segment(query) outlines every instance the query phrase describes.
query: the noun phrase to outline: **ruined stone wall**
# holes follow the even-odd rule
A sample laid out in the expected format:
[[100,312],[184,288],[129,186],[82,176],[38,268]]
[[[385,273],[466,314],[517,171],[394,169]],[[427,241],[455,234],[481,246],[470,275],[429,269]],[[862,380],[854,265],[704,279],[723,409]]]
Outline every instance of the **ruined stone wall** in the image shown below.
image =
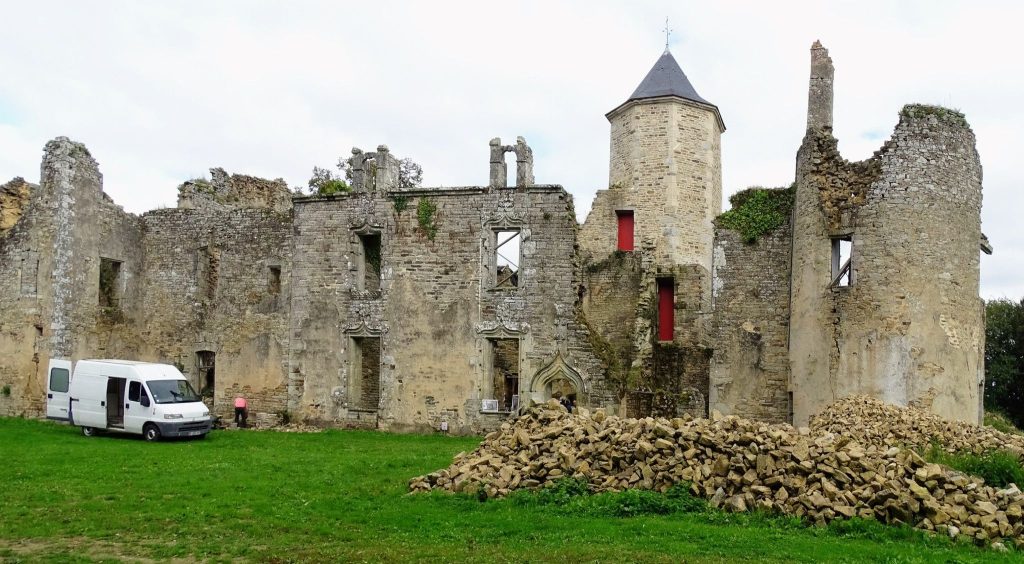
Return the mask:
[[271,209],[283,214],[290,210],[292,193],[283,179],[269,180],[240,174],[230,175],[221,168],[211,168],[211,180],[199,178],[187,181],[179,187],[178,203],[177,207],[183,209],[215,209],[224,210],[242,208],[262,208]]
[[616,249],[616,209],[634,209],[636,246],[653,245],[656,264],[698,264],[711,271],[712,221],[722,210],[720,144],[721,126],[714,112],[692,103],[670,98],[635,101],[609,115],[611,126],[611,144],[609,189],[598,193],[591,211],[581,231],[581,248],[588,259],[599,261]]
[[[559,187],[534,186],[520,189],[455,188],[382,193],[373,191],[334,197],[313,197],[297,200],[294,252],[290,398],[293,411],[307,419],[398,430],[438,428],[445,421],[453,432],[469,432],[495,427],[506,415],[481,412],[481,400],[495,398],[488,339],[519,339],[521,403],[542,392],[547,378],[567,373],[580,379],[581,401],[605,401],[603,370],[574,315],[578,284],[573,248],[576,229],[570,196]],[[348,392],[355,336],[381,338],[380,407],[375,412],[354,408]],[[494,288],[494,256],[496,230],[521,230],[521,272],[516,288]],[[381,236],[382,278],[379,291],[361,291],[362,234]]]
[[[981,168],[973,134],[961,113],[931,106],[906,106],[891,139],[870,160],[851,164],[841,158],[829,130],[810,130],[798,155],[798,183],[794,222],[791,354],[795,423],[804,425],[810,416],[837,399],[854,394],[868,394],[897,405],[918,404],[946,418],[978,422],[984,331],[982,305],[978,296],[981,187]],[[852,284],[831,288],[831,237],[852,236]]]
[[46,232],[41,228],[49,217],[45,213],[39,187],[17,178],[0,187],[5,197],[0,202],[5,227],[0,234],[0,416],[35,415],[41,413],[45,391],[42,378],[46,369],[44,360],[40,368],[40,353],[49,349],[43,332],[48,320],[40,294],[40,273],[40,249],[49,248],[49,241],[44,238]]
[[[200,377],[199,350],[215,353],[215,381],[211,406],[216,414],[230,418],[236,394],[248,398],[251,414],[278,414],[287,411],[287,370],[292,214],[256,207],[236,209],[212,207],[156,210],[145,214],[145,308],[140,325],[146,348],[139,354],[144,359],[176,364],[200,392],[206,386]],[[279,285],[274,286],[272,269],[277,269]]]
[[[5,326],[0,342],[0,386],[10,386],[10,396],[4,396],[8,413],[38,415],[44,412],[46,366],[50,358],[78,359],[105,356],[133,357],[139,346],[138,334],[129,328],[140,308],[139,275],[143,259],[139,242],[143,234],[139,218],[122,210],[102,192],[102,177],[97,164],[84,145],[62,137],[46,144],[41,171],[41,179],[22,215],[3,239],[5,279],[0,306]],[[100,259],[120,261],[119,276],[110,282],[115,301],[101,308],[100,301]]]
[[792,231],[788,221],[784,225],[748,244],[737,231],[720,227],[716,228],[713,279],[713,321],[710,337],[714,352],[710,367],[710,409],[726,414],[772,422],[789,422],[789,355],[790,279]]

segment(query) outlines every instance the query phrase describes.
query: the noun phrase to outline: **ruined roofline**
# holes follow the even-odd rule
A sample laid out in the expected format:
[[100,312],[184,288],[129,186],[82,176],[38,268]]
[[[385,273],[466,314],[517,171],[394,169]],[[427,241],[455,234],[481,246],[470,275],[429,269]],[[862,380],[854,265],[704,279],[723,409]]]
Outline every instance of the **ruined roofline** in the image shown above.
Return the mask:
[[726,132],[726,127],[723,119],[717,106],[709,104],[704,104],[678,96],[669,95],[660,97],[629,100],[623,103],[604,115],[610,121],[618,114],[635,105],[660,103],[668,101],[674,101],[686,105],[714,113],[717,122],[722,132]]
[[[455,196],[471,194],[481,194],[498,191],[547,192],[562,192],[569,194],[561,184],[534,184],[524,187],[514,187],[500,188],[485,186],[420,187],[404,189],[385,190],[377,192],[387,197],[399,196],[406,197],[439,196]],[[314,194],[293,196],[292,201],[296,203],[302,203],[320,201],[345,200],[366,192],[354,191],[329,195],[322,195]]]
[[825,143],[832,146],[830,151],[846,165],[851,166],[866,165],[878,159],[884,154],[888,153],[896,144],[897,133],[912,121],[932,119],[947,126],[957,129],[964,129],[973,136],[973,131],[962,112],[941,106],[916,103],[903,105],[898,114],[899,118],[890,135],[876,151],[869,157],[860,161],[850,161],[845,158],[838,149],[838,139],[834,134],[832,126],[809,126],[801,146],[805,146],[809,143]]

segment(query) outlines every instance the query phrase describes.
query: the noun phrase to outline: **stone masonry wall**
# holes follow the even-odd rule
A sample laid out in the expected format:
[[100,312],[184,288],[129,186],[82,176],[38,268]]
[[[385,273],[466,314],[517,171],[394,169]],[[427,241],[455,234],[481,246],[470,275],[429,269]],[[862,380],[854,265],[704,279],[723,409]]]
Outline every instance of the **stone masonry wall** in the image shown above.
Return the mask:
[[634,209],[636,246],[653,244],[656,264],[698,264],[711,271],[712,221],[721,211],[720,125],[715,112],[691,103],[672,98],[636,101],[608,116],[611,123],[611,154],[608,192],[622,191],[626,194],[615,197],[599,193],[581,232],[581,249],[590,260],[601,260],[616,248],[616,209]]
[[[199,391],[205,387],[199,376],[198,351],[215,352],[215,383],[212,405],[214,413],[230,418],[236,394],[248,398],[251,414],[277,414],[287,411],[287,365],[292,215],[265,208],[206,208],[196,209],[164,209],[147,213],[143,218],[146,226],[145,303],[140,329],[147,347],[140,353],[143,358],[176,364]],[[280,285],[273,288],[271,268],[278,268]]]
[[[810,130],[798,155],[798,183],[794,223],[791,355],[795,422],[804,425],[809,417],[838,398],[864,393],[896,405],[918,404],[946,418],[977,422],[980,416],[979,401],[983,370],[984,324],[981,301],[978,297],[981,187],[981,170],[973,133],[960,113],[931,106],[906,106],[891,138],[871,160],[851,164],[840,158],[829,129]],[[852,284],[831,288],[830,237],[852,236]]]
[[[506,414],[481,412],[481,400],[495,398],[490,367],[490,339],[520,339],[520,403],[541,399],[549,377],[579,378],[581,402],[606,401],[602,367],[574,316],[579,283],[573,249],[576,229],[570,196],[559,187],[534,186],[516,189],[458,188],[383,192],[371,191],[337,197],[311,197],[297,200],[291,336],[291,370],[289,390],[292,410],[305,419],[397,430],[439,428],[443,421],[456,433],[496,427]],[[347,388],[351,372],[353,337],[380,336],[382,347],[379,410],[355,409]],[[495,230],[521,230],[521,267],[517,288],[494,288]],[[382,277],[379,291],[360,290],[361,234],[381,235]]]
[[714,321],[710,338],[715,349],[710,368],[710,408],[724,414],[772,422],[789,422],[789,354],[790,280],[792,231],[788,221],[785,225],[751,243],[746,243],[737,231],[716,227],[713,279]]

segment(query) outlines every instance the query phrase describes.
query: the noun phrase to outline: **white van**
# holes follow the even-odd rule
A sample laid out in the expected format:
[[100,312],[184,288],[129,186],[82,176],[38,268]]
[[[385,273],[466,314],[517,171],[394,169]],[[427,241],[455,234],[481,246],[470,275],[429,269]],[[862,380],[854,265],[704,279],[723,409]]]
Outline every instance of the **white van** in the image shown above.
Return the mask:
[[98,431],[106,431],[141,434],[148,441],[155,441],[163,437],[204,437],[211,429],[210,413],[181,372],[171,365],[119,360],[81,360],[75,366],[72,374],[72,363],[67,360],[51,360],[49,366],[47,392],[47,418],[66,421],[81,427],[84,436],[93,436]]

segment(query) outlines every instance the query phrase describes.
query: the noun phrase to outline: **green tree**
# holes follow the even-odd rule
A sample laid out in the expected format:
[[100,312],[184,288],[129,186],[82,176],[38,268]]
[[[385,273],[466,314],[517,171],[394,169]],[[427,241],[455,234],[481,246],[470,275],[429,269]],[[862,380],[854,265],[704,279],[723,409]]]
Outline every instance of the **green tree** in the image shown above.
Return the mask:
[[986,302],[986,332],[985,365],[986,377],[985,404],[986,410],[995,410],[1003,413],[1018,427],[1024,426],[1024,299],[1018,302],[1006,299],[999,299]]

